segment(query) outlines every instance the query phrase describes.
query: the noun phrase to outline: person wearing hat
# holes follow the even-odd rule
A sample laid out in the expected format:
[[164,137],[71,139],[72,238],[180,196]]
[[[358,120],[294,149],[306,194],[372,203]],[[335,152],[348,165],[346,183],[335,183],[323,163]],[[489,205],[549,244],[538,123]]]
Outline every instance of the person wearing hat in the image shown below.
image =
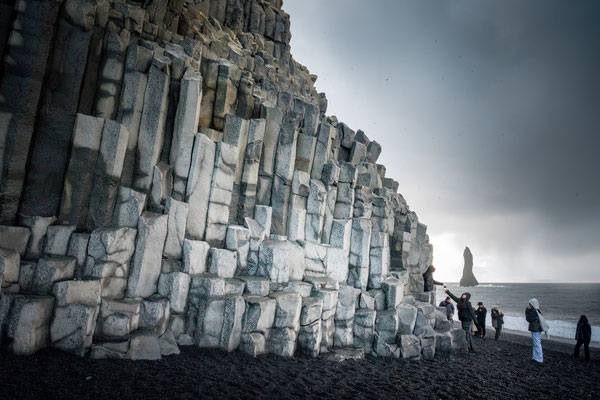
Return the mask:
[[525,313],[527,322],[529,323],[529,330],[532,336],[532,342],[533,346],[532,353],[532,360],[540,364],[543,363],[543,351],[541,341],[541,335],[545,332],[547,338],[548,336],[549,327],[540,309],[539,301],[536,299],[530,299]]
[[495,329],[496,330],[494,339],[497,341],[501,335],[502,329],[504,323],[503,318],[504,316],[502,312],[500,312],[498,306],[494,306],[492,309],[491,314],[492,325]]
[[487,310],[484,306],[482,302],[478,302],[478,307],[476,311],[475,310],[475,314],[477,318],[478,326],[478,330],[475,335],[481,337],[481,338],[485,338],[486,333],[485,326],[486,322]]

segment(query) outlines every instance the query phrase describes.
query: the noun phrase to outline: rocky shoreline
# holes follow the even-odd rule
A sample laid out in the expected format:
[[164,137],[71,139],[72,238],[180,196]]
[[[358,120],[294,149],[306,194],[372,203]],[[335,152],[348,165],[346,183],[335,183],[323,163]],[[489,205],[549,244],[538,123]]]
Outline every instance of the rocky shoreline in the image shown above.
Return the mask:
[[226,353],[222,351],[185,346],[179,356],[169,356],[157,361],[99,360],[78,357],[55,349],[47,348],[32,356],[23,357],[0,352],[0,385],[4,398],[19,399],[57,398],[64,399],[97,399],[182,398],[251,398],[255,399],[344,398],[421,398],[460,399],[483,398],[544,399],[569,398],[588,399],[597,398],[600,391],[600,350],[592,348],[592,361],[571,360],[572,346],[557,341],[544,341],[545,364],[540,366],[529,361],[530,351],[528,337],[506,333],[501,341],[475,339],[476,355],[454,354],[438,357],[433,361],[409,361],[400,359],[368,357],[364,360],[330,361],[325,357],[311,358],[301,356],[288,359],[271,355],[265,355],[254,358],[240,352]]

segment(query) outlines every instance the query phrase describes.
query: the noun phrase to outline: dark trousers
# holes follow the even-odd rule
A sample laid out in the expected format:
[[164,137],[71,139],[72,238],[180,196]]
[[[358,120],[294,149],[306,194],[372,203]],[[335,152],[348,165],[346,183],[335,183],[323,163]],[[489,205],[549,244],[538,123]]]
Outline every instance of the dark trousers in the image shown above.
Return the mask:
[[470,320],[468,323],[462,322],[462,328],[465,332],[465,337],[468,344],[470,350],[473,350],[472,340],[471,331],[471,325]]
[[479,325],[478,329],[476,333],[476,335],[481,337],[485,337],[486,333],[486,330],[485,323],[479,323]]
[[575,347],[573,356],[574,358],[578,358],[579,356],[579,352],[581,345],[584,345],[585,360],[590,360],[589,343],[590,343],[589,339],[588,341],[578,340]]
[[498,325],[495,329],[496,329],[495,336],[495,340],[498,340],[501,334],[502,329],[502,325]]

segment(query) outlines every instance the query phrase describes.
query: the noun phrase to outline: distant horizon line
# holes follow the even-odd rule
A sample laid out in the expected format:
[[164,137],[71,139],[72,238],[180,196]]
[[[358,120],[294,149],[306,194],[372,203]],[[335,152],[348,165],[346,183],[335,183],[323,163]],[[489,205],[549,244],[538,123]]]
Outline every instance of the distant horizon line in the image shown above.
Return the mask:
[[[483,284],[489,284],[510,283],[533,284],[600,284],[600,281],[594,282],[585,281],[585,282],[580,281],[576,282],[568,282],[546,281],[528,282],[526,281],[488,281],[484,282],[479,282],[479,284],[473,286],[477,286]],[[455,283],[459,284],[461,282],[455,281],[448,281],[443,283]]]

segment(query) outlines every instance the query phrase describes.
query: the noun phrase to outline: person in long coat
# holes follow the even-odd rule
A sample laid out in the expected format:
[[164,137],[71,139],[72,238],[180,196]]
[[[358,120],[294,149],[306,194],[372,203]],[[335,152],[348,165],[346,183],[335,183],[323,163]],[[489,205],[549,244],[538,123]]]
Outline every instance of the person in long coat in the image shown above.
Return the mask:
[[581,315],[580,319],[577,325],[576,333],[575,338],[577,341],[574,351],[574,355],[572,356],[576,359],[579,358],[579,351],[582,344],[584,346],[585,360],[588,361],[590,360],[590,355],[589,346],[591,339],[592,333],[591,326],[588,321],[587,317],[585,315]]
[[504,314],[500,311],[499,310],[498,306],[494,306],[492,309],[491,314],[492,325],[495,329],[495,338],[496,342],[499,338],[501,334],[504,322],[503,320]]

